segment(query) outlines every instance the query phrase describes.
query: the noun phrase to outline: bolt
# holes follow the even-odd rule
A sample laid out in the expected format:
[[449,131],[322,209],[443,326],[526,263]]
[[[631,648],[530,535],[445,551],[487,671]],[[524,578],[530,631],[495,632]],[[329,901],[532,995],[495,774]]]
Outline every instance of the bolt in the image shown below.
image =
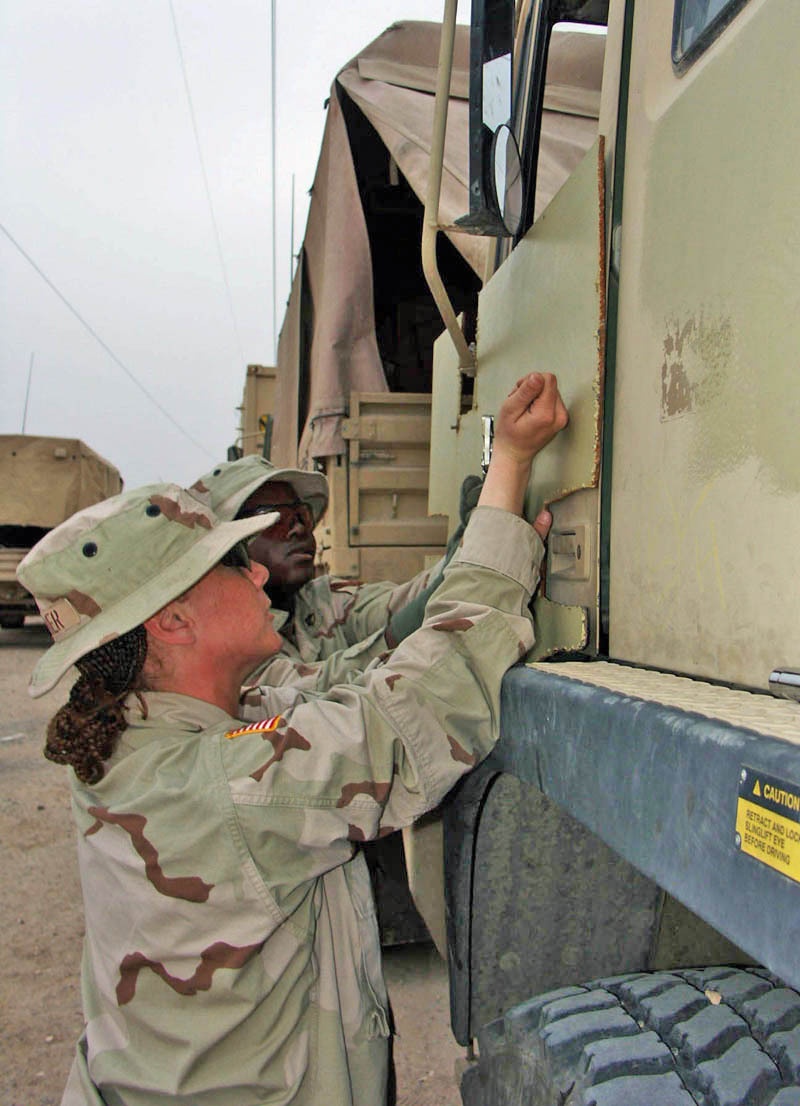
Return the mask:
[[745,782],[747,778],[747,774],[745,769],[742,769],[740,773],[740,780],[743,784]]
[[741,837],[739,833],[735,833],[735,844],[737,848],[741,848]]

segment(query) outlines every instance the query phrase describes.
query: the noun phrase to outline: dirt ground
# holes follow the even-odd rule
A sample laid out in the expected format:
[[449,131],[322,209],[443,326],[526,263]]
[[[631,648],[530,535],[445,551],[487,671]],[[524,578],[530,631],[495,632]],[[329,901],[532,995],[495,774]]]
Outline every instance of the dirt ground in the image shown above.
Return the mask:
[[[83,922],[66,769],[47,763],[41,753],[45,724],[67,693],[60,688],[36,701],[25,693],[29,675],[49,639],[43,627],[31,621],[20,631],[0,631],[0,839],[4,843],[0,876],[0,1034],[5,1059],[0,1067],[0,1106],[58,1106],[76,1040],[82,1028],[79,975]],[[399,1106],[460,1106],[455,1073],[464,1053],[450,1035],[446,967],[433,947],[414,945],[384,951],[386,975],[397,1027],[395,1047]]]

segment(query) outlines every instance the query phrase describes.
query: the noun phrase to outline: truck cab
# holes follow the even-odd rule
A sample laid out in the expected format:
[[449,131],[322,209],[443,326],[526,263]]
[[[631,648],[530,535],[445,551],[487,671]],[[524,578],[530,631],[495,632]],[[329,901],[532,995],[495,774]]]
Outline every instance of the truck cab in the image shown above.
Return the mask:
[[[436,343],[430,509],[452,514],[460,476],[474,468],[504,394],[531,368],[557,373],[571,426],[534,462],[527,517],[547,503],[554,513],[544,586],[535,606],[537,652],[505,678],[501,741],[490,759],[459,789],[444,814],[453,1027],[458,1039],[480,1053],[463,1082],[464,1103],[789,1102],[798,1093],[797,1038],[799,855],[800,761],[799,648],[800,594],[792,564],[800,529],[797,347],[798,221],[793,167],[799,125],[790,88],[799,11],[784,0],[674,0],[661,4],[535,0],[527,4],[473,4],[471,209],[463,227],[495,227],[494,271],[479,294],[473,367],[446,334]],[[550,200],[541,204],[543,115],[565,36],[584,36],[602,70],[593,144]],[[787,1044],[763,1010],[785,1000]],[[726,1043],[723,1022],[738,1027]],[[565,116],[582,106],[561,102]]]

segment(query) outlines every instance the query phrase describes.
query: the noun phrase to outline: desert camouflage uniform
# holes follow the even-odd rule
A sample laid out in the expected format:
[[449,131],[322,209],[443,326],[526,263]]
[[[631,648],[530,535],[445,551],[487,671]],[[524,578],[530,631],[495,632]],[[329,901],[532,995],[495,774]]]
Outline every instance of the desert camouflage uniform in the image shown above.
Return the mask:
[[388,649],[384,632],[390,617],[423,590],[440,566],[421,572],[404,584],[388,582],[366,583],[325,575],[313,579],[296,593],[294,613],[274,609],[275,627],[284,639],[281,652],[268,660],[249,678],[249,683],[280,687],[293,684],[300,691],[323,692],[334,686],[357,678],[372,661],[383,656]]
[[106,1103],[110,1106],[323,1106],[383,1106],[386,1090],[388,1021],[374,909],[366,869],[354,843],[390,832],[437,804],[458,778],[485,756],[498,736],[500,683],[505,670],[531,648],[533,636],[528,607],[543,547],[531,526],[517,517],[493,508],[479,508],[439,590],[428,603],[425,625],[357,683],[348,684],[249,730],[213,705],[175,694],[151,693],[128,699],[130,721],[100,783],[90,787],[72,779],[86,917],[82,983],[87,1026],[62,1106]]

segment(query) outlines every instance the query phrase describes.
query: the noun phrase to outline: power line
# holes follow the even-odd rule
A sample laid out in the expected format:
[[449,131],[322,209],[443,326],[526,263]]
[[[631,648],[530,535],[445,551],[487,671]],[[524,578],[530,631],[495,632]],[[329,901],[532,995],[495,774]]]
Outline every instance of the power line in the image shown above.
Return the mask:
[[223,252],[221,238],[215,214],[195,116],[194,108],[177,21],[172,0],[169,0],[169,5],[188,105],[198,158],[208,204],[221,269],[232,323],[240,356],[240,364],[245,365],[245,358],[233,303],[233,299]]
[[161,412],[173,425],[174,427],[207,456],[214,460],[215,456],[208,451],[204,446],[188,433],[122,361],[62,293],[12,235],[1,222],[0,229],[8,239],[80,323],[111,358],[140,390]]

